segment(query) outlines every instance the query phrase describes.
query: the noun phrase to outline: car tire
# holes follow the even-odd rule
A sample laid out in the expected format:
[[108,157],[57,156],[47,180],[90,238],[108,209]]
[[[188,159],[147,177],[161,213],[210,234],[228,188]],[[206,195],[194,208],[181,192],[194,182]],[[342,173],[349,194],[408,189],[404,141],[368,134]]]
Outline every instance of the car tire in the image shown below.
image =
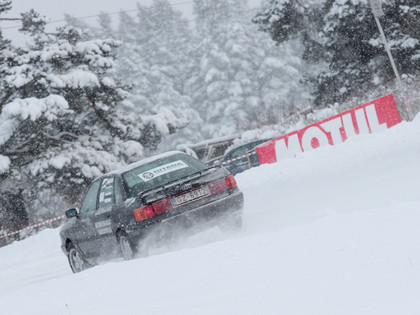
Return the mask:
[[69,264],[73,273],[77,273],[85,270],[91,267],[91,264],[89,264],[80,252],[76,249],[72,243],[70,243],[68,247],[68,253],[67,257],[68,257]]
[[136,253],[136,252],[135,248],[131,242],[125,234],[121,233],[118,237],[118,242],[122,258],[125,260],[130,260],[134,258]]
[[220,229],[223,233],[232,233],[240,231],[242,229],[243,223],[242,216],[238,215],[237,215],[229,217],[223,219],[218,225]]

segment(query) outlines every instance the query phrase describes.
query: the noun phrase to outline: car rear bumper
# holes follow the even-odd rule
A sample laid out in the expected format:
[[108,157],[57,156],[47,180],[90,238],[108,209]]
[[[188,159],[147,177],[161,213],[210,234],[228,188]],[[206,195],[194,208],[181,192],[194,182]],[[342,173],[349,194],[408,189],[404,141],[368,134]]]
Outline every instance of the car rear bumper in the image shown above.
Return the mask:
[[140,227],[127,232],[128,237],[134,242],[137,242],[148,235],[149,233],[159,231],[159,235],[164,235],[170,237],[171,232],[181,233],[185,231],[201,231],[207,227],[214,226],[233,216],[241,216],[244,202],[242,191],[237,190],[224,197],[181,213],[169,212],[163,214],[155,217],[152,223],[146,227]]

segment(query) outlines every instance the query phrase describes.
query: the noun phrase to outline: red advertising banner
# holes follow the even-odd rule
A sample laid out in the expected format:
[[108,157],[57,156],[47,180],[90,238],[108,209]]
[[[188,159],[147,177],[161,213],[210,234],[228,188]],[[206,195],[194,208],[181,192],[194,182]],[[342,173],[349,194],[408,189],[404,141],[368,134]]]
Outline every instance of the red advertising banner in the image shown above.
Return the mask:
[[256,150],[261,164],[268,163],[273,163],[283,158],[293,157],[297,154],[317,148],[326,145],[333,145],[344,142],[350,137],[361,134],[375,133],[391,127],[401,122],[401,118],[394,99],[393,95],[389,94],[376,100],[354,108],[306,127],[257,146]]

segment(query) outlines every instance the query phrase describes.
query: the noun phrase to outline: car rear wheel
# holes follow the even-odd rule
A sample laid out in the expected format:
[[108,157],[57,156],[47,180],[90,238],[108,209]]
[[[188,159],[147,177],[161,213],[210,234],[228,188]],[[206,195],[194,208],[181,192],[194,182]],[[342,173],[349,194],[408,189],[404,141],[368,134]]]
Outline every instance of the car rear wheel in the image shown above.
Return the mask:
[[69,264],[74,274],[82,271],[90,267],[90,265],[84,258],[80,252],[75,248],[73,244],[70,243],[69,247],[68,248],[68,258]]
[[134,258],[135,256],[135,252],[133,246],[127,237],[123,234],[119,235],[118,241],[122,256],[124,260],[130,260]]

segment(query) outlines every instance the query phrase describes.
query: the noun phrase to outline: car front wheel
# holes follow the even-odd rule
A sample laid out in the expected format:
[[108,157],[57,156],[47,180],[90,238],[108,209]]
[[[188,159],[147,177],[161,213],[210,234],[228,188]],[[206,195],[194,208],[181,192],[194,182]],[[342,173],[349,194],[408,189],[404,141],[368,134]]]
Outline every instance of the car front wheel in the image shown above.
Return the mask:
[[81,253],[71,244],[70,243],[68,250],[68,258],[69,264],[74,274],[82,271],[90,267],[89,263],[85,260]]

